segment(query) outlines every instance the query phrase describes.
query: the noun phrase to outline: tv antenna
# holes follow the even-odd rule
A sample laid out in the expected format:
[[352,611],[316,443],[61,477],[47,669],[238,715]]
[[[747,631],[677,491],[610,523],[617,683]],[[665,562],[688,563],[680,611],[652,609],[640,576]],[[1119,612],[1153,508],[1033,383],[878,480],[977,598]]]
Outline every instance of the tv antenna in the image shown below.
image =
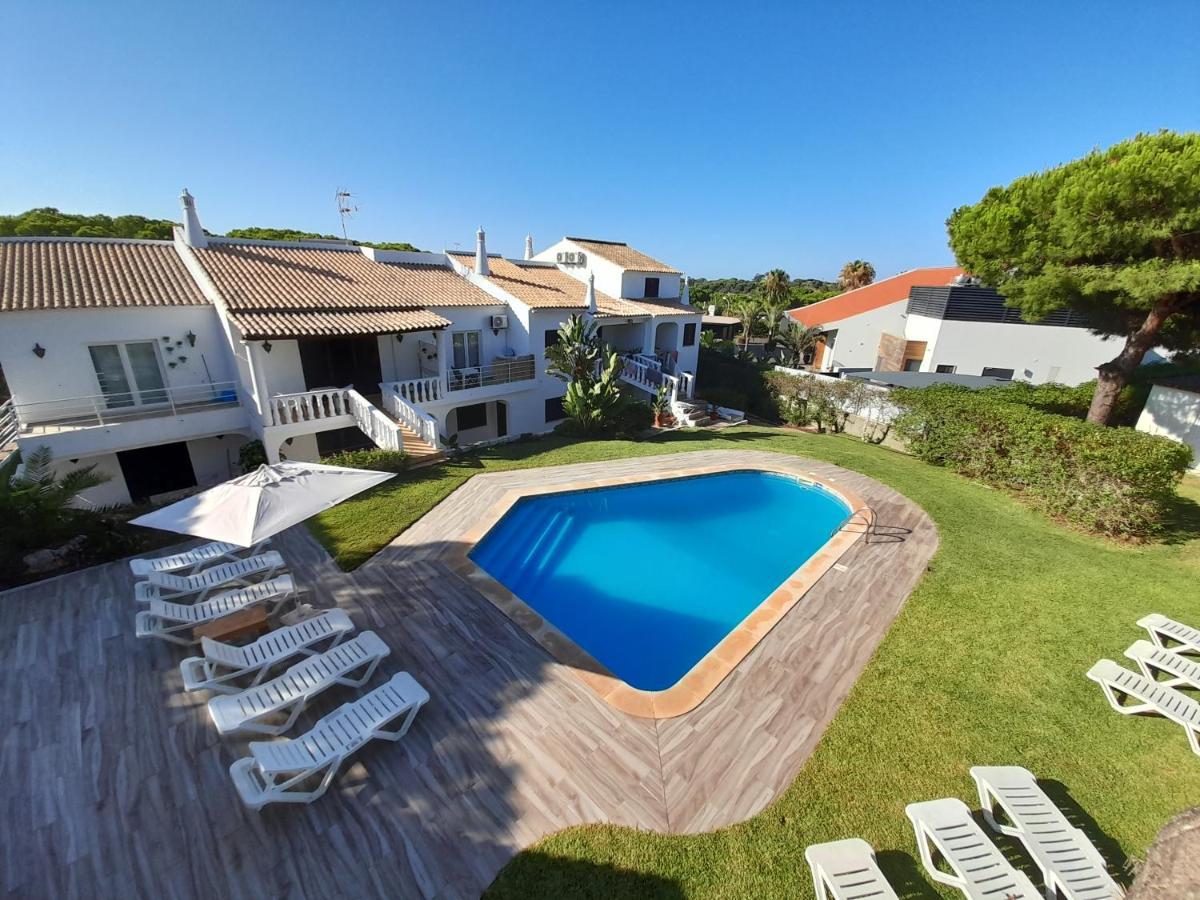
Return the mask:
[[347,189],[339,188],[335,194],[335,201],[341,221],[341,227],[344,241],[348,239],[346,225],[347,219],[351,217],[358,212],[358,207],[352,203],[353,196]]

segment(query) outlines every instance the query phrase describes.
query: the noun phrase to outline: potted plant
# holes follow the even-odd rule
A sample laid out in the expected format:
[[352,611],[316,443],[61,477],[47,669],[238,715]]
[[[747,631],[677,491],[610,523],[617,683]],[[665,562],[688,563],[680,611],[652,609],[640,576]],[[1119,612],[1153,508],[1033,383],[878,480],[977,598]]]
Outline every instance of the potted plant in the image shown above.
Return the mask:
[[671,405],[668,387],[665,383],[660,385],[651,404],[654,416],[654,427],[660,428],[670,423],[671,417]]

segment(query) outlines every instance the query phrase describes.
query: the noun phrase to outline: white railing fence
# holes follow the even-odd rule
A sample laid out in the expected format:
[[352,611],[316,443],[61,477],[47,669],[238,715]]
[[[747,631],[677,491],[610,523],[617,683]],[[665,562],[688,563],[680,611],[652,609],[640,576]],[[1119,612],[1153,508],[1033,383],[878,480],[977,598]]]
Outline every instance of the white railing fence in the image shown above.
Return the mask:
[[11,402],[12,411],[22,429],[29,429],[37,425],[76,427],[107,424],[150,416],[173,415],[202,411],[209,408],[234,405],[239,402],[237,386],[234,382],[219,382],[208,384],[178,386],[22,403]]
[[695,377],[694,373],[683,371],[679,373],[680,384],[680,388],[683,398],[690,399],[694,399],[695,385]]
[[659,366],[650,365],[644,356],[638,354],[625,357],[622,361],[621,377],[625,380],[655,393],[663,381],[665,376]]
[[448,369],[447,375],[447,387],[451,392],[500,384],[531,380],[535,377],[535,363],[532,355],[496,360],[492,365]]
[[435,448],[441,447],[439,428],[436,419],[407,398],[400,387],[409,382],[394,382],[380,385],[383,405],[389,414],[417,434],[421,439]]
[[385,393],[390,389],[412,404],[418,405],[422,403],[434,402],[442,399],[445,392],[442,380],[436,376],[387,383],[387,385],[381,384],[381,392]]
[[275,395],[269,399],[270,424],[274,426],[296,424],[351,415],[346,389],[336,388]]
[[382,411],[373,405],[355,390],[349,389],[345,391],[348,407],[358,428],[374,442],[380,449],[398,451],[403,450],[403,438],[401,428]]
[[0,450],[15,439],[19,430],[19,422],[17,418],[11,398],[0,405]]

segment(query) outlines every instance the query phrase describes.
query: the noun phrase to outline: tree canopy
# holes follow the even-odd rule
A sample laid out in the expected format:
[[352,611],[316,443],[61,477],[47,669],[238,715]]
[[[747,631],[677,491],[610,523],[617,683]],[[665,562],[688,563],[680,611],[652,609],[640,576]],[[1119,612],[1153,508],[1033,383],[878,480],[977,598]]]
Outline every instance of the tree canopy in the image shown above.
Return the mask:
[[1098,333],[1126,339],[1120,355],[1099,367],[1099,380],[1088,419],[1107,423],[1123,387],[1147,351],[1160,344],[1173,349],[1194,347],[1200,334],[1200,134],[1163,133],[1144,134],[1053,169],[1019,178],[1006,187],[992,187],[978,203],[956,209],[947,222],[951,246],[961,266],[997,289],[1032,322],[1065,307],[1079,311]]
[[870,285],[875,280],[876,272],[872,264],[860,259],[845,263],[840,272],[839,283],[843,290],[852,290]]
[[[170,240],[174,222],[162,219],[151,219],[138,215],[109,216],[104,214],[90,215],[63,212],[51,207],[42,207],[11,215],[0,215],[0,237],[47,236],[146,239]],[[247,227],[229,230],[226,237],[273,241],[292,241],[304,239],[340,240],[337,236],[282,228]],[[416,247],[406,242],[381,242],[351,241],[357,245],[382,249],[416,251]]]
[[[726,278],[714,279],[693,278],[689,284],[690,298],[693,305],[705,308],[710,305],[715,305],[721,310],[725,309],[726,299],[760,291],[771,273],[757,274],[753,279]],[[787,308],[803,306],[839,293],[837,283],[808,278],[796,278],[789,281],[789,297],[787,301]],[[786,274],[781,270],[772,270],[781,273],[786,279]]]

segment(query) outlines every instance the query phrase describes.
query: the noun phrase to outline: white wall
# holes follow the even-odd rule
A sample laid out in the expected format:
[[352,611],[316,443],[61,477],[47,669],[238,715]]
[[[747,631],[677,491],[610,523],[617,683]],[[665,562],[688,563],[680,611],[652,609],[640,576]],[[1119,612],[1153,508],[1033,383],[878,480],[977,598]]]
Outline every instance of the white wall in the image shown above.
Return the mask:
[[673,299],[680,297],[680,276],[676,274],[661,273],[632,270],[624,270],[621,283],[621,293],[613,296],[632,298],[645,298],[645,281],[646,277],[659,278],[659,285],[658,298]]
[[623,269],[615,264],[596,255],[590,251],[564,239],[535,255],[534,260],[556,262],[558,252],[586,253],[587,261],[586,266],[559,266],[560,270],[572,276],[582,283],[586,283],[589,270],[595,274],[595,289],[612,297],[622,297]]
[[1190,446],[1193,451],[1192,470],[1200,472],[1200,394],[1159,385],[1154,385],[1136,425],[1136,429],[1149,434],[1163,436]]
[[[231,353],[214,308],[207,306],[5,312],[0,315],[0,363],[17,404],[98,395],[101,391],[87,345],[133,341],[153,341],[158,348],[168,386],[178,387],[236,380]],[[36,342],[47,350],[41,359],[31,351]],[[176,360],[183,355],[187,360],[171,369],[166,363]],[[184,338],[189,331],[197,336],[193,347]],[[164,336],[169,337],[173,352],[165,352]],[[181,347],[173,347],[177,340],[183,340]]]
[[822,328],[837,331],[832,354],[827,352],[823,358],[821,368],[824,372],[844,368],[874,368],[878,357],[879,340],[882,334],[887,333],[899,336],[905,333],[905,310],[907,302],[906,298],[894,303],[833,322],[820,323]]
[[[1119,353],[1123,343],[1119,338],[1104,338],[1094,335],[1086,329],[1013,323],[993,323],[941,321],[934,342],[928,347],[922,371],[935,371],[937,365],[955,365],[957,374],[980,375],[984,367],[1014,369],[1013,378],[1038,384],[1052,381],[1068,385],[1076,385],[1096,377],[1096,367]],[[916,335],[923,332],[916,327],[924,316],[909,316],[909,328],[905,336],[910,340],[927,340]]]
[[[500,330],[494,334],[491,325],[491,316],[510,314],[510,309],[505,304],[483,307],[443,307],[431,308],[435,312],[454,323],[445,330],[449,333],[460,331],[480,331],[481,365],[490,365],[495,357],[504,357],[510,348],[518,355],[528,352],[529,338],[510,315],[509,328]],[[453,368],[452,352],[445,362],[446,369]],[[447,337],[446,346],[448,353],[452,347],[451,339]]]

